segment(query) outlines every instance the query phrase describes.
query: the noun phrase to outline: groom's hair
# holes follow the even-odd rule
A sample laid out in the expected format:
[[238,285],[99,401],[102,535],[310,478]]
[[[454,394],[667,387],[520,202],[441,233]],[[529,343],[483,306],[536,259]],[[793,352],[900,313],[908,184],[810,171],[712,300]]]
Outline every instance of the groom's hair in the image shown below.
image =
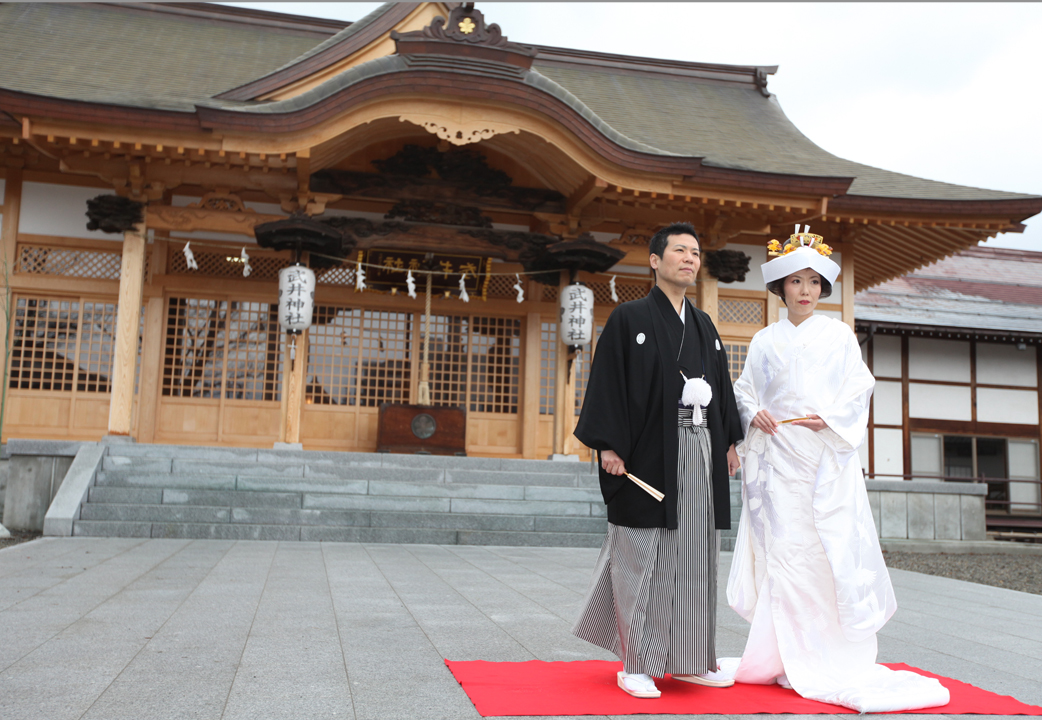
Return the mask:
[[653,235],[649,242],[649,254],[655,254],[662,258],[668,245],[668,237],[675,235],[691,235],[696,240],[701,250],[701,243],[693,226],[687,222],[676,222],[660,230]]

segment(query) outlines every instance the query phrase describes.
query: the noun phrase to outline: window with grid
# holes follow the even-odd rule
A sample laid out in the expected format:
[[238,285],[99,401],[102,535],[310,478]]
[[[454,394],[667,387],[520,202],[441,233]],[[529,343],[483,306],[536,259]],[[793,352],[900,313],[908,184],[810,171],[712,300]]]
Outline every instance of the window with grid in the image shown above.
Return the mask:
[[277,306],[268,303],[232,301],[228,299],[172,297],[168,300],[162,383],[162,395],[171,397],[220,398],[222,391],[228,399],[275,401],[280,399],[283,340],[277,318]]
[[470,339],[470,411],[516,414],[518,409],[521,347],[521,320],[516,318],[471,317],[472,328]]
[[312,404],[327,404],[374,407],[384,402],[408,403],[411,375],[412,315],[332,306],[317,306],[310,329],[305,402]]
[[744,368],[749,345],[740,343],[728,343],[724,342],[724,348],[728,357],[728,365],[732,381],[736,381],[740,376]]
[[554,415],[555,399],[557,324],[552,322],[541,322],[540,356],[540,415]]
[[718,321],[725,323],[745,324],[759,326],[763,326],[764,316],[764,304],[763,300],[729,298],[720,298],[718,305]]
[[363,325],[361,333],[361,351],[359,377],[359,401],[362,406],[375,407],[384,402],[407,403],[409,399],[410,378],[411,318],[410,314],[365,310],[363,314]]
[[110,393],[115,336],[116,304],[89,300],[15,296],[13,302],[9,387],[17,389]]
[[[432,404],[442,406],[461,406],[465,404],[467,387],[470,318],[465,316],[432,316],[431,320],[429,353],[430,373],[430,395]],[[416,316],[421,325],[421,333],[425,330],[423,316]]]

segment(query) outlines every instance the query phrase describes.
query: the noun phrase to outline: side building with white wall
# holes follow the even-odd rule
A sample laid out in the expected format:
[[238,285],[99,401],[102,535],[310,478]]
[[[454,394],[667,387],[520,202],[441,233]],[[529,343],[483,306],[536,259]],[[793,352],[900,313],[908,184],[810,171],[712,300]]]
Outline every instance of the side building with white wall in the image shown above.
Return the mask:
[[1042,490],[1039,480],[1042,353],[1042,253],[976,247],[855,295],[855,319],[866,362],[877,379],[870,422],[869,441],[861,457],[870,477],[880,480],[944,480],[948,482],[988,482],[987,521],[989,532],[1007,534],[1042,532]]

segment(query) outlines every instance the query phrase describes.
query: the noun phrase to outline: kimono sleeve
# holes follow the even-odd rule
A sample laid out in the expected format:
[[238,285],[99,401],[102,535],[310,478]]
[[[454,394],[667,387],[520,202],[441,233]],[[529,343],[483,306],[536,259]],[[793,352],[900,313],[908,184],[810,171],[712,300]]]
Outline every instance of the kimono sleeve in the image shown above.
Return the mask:
[[860,348],[856,336],[844,325],[843,351],[835,353],[836,362],[842,362],[842,383],[831,404],[818,413],[828,426],[821,434],[822,440],[834,450],[841,468],[853,457],[864,440],[866,434],[870,402],[875,380],[862,360]]
[[744,435],[748,436],[752,419],[761,408],[760,396],[757,390],[755,372],[755,359],[761,351],[762,335],[758,333],[752,340],[747,351],[745,364],[739,378],[734,384],[733,389]]
[[609,317],[600,335],[591,367],[580,416],[573,434],[588,447],[599,451],[613,450],[627,463],[633,440],[631,436],[627,404],[627,354],[624,340],[625,322],[618,308]]

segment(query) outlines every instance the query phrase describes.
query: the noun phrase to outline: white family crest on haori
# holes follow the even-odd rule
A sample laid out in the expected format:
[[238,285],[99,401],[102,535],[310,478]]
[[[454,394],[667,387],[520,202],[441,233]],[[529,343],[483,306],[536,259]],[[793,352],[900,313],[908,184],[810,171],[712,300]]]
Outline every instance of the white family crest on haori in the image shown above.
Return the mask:
[[638,345],[643,345],[645,341],[646,337],[644,333],[638,333],[635,339]]

